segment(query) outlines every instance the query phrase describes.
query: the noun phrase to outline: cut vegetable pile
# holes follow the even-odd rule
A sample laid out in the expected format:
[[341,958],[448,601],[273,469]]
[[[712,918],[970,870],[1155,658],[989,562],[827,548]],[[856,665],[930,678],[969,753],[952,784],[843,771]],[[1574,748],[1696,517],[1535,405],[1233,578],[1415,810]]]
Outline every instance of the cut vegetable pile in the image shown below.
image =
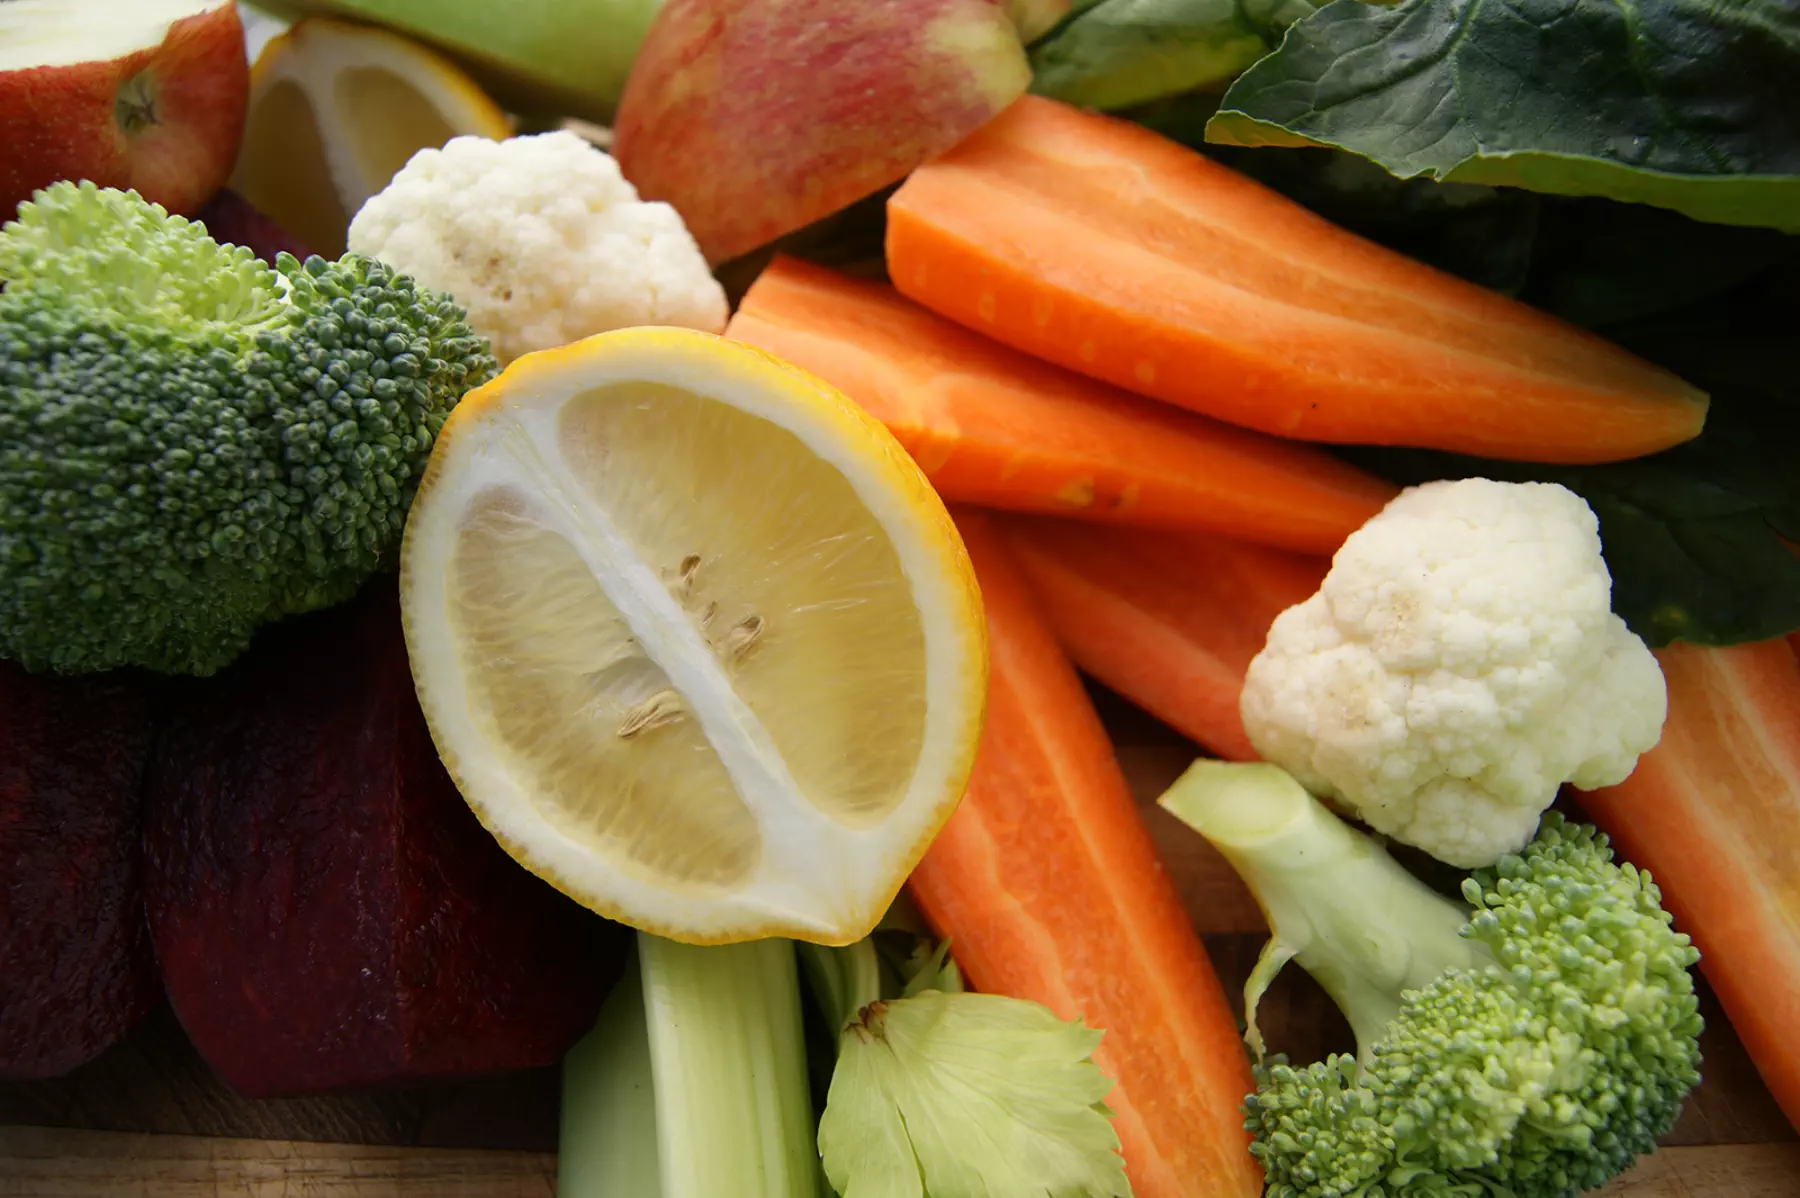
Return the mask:
[[[1504,80],[1505,30],[1464,0],[1206,6],[1099,0],[812,5],[786,0],[620,0],[575,23],[572,0],[527,0],[500,20],[387,0],[283,1],[272,15],[217,0],[83,0],[84,25],[44,0],[0,6],[0,996],[0,1078],[61,1076],[127,1035],[161,991],[209,1066],[244,1096],[285,1096],[561,1065],[560,1198],[1571,1198],[1614,1182],[1666,1139],[1701,1076],[1701,1006],[1711,992],[1781,1110],[1800,1129],[1800,440],[1800,106],[1800,25],[1774,0],[1751,0],[1740,23],[1688,0],[1645,0],[1626,27],[1606,0],[1566,0],[1516,17],[1587,64],[1549,91],[1555,56]],[[1216,967],[1147,820],[1228,862],[1261,907],[1271,935],[1247,978]],[[1198,758],[1150,810],[1139,806],[1084,676],[1173,730]],[[1334,1000],[1355,1036],[1318,1061],[1290,1061],[1257,1005],[1289,961]],[[1705,62],[1677,102],[1654,85],[1664,61]]]

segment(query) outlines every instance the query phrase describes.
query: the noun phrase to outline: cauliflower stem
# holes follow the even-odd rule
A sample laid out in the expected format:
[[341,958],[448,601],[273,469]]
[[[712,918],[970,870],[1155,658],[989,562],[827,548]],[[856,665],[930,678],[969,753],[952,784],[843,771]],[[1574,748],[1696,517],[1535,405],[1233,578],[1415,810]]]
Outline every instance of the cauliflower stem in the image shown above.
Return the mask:
[[[1274,764],[1196,763],[1159,802],[1215,844],[1244,878],[1264,910],[1274,934],[1245,989],[1258,1088],[1244,1106],[1272,1198],[1570,1198],[1623,1172],[1673,1125],[1684,1097],[1697,1082],[1699,1017],[1690,970],[1699,954],[1676,932],[1648,875],[1614,860],[1605,836],[1550,812],[1524,850],[1466,878],[1460,904],[1417,882],[1376,841],[1343,823]],[[1343,1009],[1357,1035],[1359,1051],[1300,1068],[1264,1054],[1255,1019],[1257,1000],[1289,959],[1307,969]]]

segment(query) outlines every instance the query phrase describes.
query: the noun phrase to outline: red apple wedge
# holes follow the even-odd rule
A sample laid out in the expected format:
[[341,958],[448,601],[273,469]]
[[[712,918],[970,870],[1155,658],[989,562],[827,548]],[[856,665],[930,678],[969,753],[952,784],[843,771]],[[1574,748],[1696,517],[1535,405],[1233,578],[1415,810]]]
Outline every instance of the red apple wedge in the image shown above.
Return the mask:
[[669,0],[654,21],[630,72],[614,124],[616,157],[644,198],[669,202],[681,214],[710,262],[719,263],[749,252],[877,191],[966,137],[1022,94],[1031,80],[1029,66],[1006,6],[997,0],[860,0],[832,5],[808,0]]
[[0,220],[10,219],[18,204],[35,190],[61,179],[86,179],[102,186],[132,189],[173,212],[193,214],[229,175],[243,129],[248,83],[244,35],[235,4],[218,0],[5,0],[0,3]]

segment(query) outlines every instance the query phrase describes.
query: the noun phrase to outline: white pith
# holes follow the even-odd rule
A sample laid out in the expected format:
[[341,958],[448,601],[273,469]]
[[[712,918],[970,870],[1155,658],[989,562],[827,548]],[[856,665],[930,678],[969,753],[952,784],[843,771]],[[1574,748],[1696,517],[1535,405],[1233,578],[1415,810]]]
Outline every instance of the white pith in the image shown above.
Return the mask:
[[330,178],[346,213],[352,215],[390,180],[370,177],[359,161],[352,139],[372,114],[356,112],[342,100],[337,84],[343,71],[378,70],[394,76],[430,102],[452,130],[481,130],[492,120],[487,110],[475,108],[454,84],[447,84],[434,52],[386,30],[317,19],[271,43],[269,62],[256,73],[252,101],[277,84],[291,84],[305,95],[318,128]]
[[[946,812],[946,773],[961,756],[970,702],[979,703],[979,690],[961,679],[974,652],[953,603],[959,587],[934,549],[934,535],[844,438],[842,431],[704,363],[626,350],[620,352],[605,371],[544,366],[514,388],[515,399],[447,440],[444,469],[455,473],[456,502],[437,501],[409,532],[409,634],[416,645],[452,645],[455,635],[445,582],[457,524],[476,496],[509,485],[534,497],[533,516],[573,545],[646,654],[665,672],[756,820],[763,850],[750,878],[724,892],[697,893],[650,885],[622,870],[596,871],[592,846],[570,839],[530,802],[504,801],[527,790],[510,778],[503,754],[459,755],[456,767],[466,798],[516,854],[573,892],[639,926],[684,929],[695,939],[742,939],[776,923],[787,934],[836,941],[859,921],[874,922],[899,863]],[[925,688],[930,700],[918,762],[906,795],[886,818],[868,828],[849,827],[807,802],[768,732],[739,696],[691,614],[672,596],[655,568],[638,556],[562,461],[556,447],[558,415],[565,400],[588,389],[624,381],[658,382],[726,402],[785,428],[847,477],[859,498],[890,534],[926,630]],[[442,701],[470,693],[454,653],[414,652],[414,671],[441,744],[479,745],[484,737],[467,703]]]

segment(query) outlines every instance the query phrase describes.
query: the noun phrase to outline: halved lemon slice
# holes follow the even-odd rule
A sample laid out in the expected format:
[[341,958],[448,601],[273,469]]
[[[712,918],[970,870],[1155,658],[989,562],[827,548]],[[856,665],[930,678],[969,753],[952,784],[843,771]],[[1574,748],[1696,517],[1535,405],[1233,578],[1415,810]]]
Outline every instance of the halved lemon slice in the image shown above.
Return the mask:
[[350,219],[368,198],[381,190],[418,149],[441,146],[454,136],[472,134],[502,140],[512,132],[508,117],[459,67],[437,52],[391,32],[328,18],[308,17],[268,41],[252,66],[246,128],[231,186],[303,244],[326,256],[341,256]]
[[691,330],[637,327],[523,357],[459,404],[441,433],[408,521],[401,557],[406,637],[420,700],[444,763],[485,826],[527,867],[596,911],[654,934],[692,944],[777,936],[844,945],[870,932],[962,794],[979,736],[986,681],[985,627],[973,572],[952,521],[923,475],[887,431],[829,385],[749,346]]

